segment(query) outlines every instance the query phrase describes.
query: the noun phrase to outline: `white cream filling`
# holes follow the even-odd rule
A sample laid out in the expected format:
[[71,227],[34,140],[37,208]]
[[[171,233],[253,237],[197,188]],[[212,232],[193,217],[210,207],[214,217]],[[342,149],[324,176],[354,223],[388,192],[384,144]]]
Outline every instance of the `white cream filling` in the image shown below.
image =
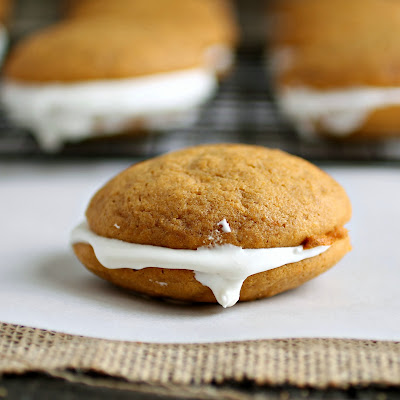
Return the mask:
[[400,105],[400,87],[356,87],[347,89],[325,90],[316,90],[304,87],[294,87],[281,90],[277,97],[282,110],[290,119],[294,121],[301,132],[305,134],[315,133],[315,123],[319,124],[330,133],[337,136],[347,136],[363,126],[369,116],[373,111],[384,107]]
[[241,288],[246,278],[257,273],[277,268],[287,264],[301,261],[322,254],[331,246],[321,246],[310,249],[304,249],[303,246],[278,248],[258,249],[244,249],[229,244],[212,247],[202,247],[195,250],[172,249],[161,247],[135,244],[102,237],[92,232],[85,221],[76,227],[71,234],[71,243],[88,243],[93,247],[96,257],[103,266],[109,269],[129,268],[137,270],[152,267],[168,269],[176,269],[193,270],[197,281],[210,288],[219,303],[224,307],[231,307],[239,300]]
[[221,220],[218,224],[218,226],[221,226],[222,230],[224,233],[228,233],[232,232],[229,224],[226,219]]
[[228,72],[233,66],[235,59],[235,54],[229,46],[222,44],[216,44],[211,46],[206,50],[205,54],[205,58],[207,67],[215,71],[218,75],[222,75]]
[[277,77],[284,72],[290,69],[293,65],[295,61],[296,53],[295,49],[290,46],[282,46],[271,51],[267,50],[264,55],[265,63],[267,67],[267,73],[272,75],[273,77]]
[[198,108],[213,96],[217,88],[217,82],[213,72],[202,68],[192,69],[129,79],[109,80],[67,84],[41,84],[30,85],[6,80],[2,86],[1,100],[12,121],[21,126],[33,130],[41,146],[48,151],[55,150],[65,141],[77,141],[98,134],[102,135],[119,133],[136,124],[147,129],[163,130],[189,126],[196,120]]

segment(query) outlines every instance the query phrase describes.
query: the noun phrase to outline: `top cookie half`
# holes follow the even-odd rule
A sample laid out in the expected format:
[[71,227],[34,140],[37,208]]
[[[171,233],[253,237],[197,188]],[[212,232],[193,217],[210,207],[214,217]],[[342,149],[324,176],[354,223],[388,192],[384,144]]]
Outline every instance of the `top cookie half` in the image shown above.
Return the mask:
[[271,12],[274,21],[271,45],[273,53],[277,54],[279,82],[284,85],[313,87],[327,89],[338,87],[377,86],[400,86],[400,1],[394,0],[275,0]]
[[205,51],[211,45],[203,38],[202,33],[195,30],[183,32],[180,27],[154,23],[151,27],[146,24],[137,23],[109,18],[95,18],[88,20],[73,20],[63,22],[39,32],[25,39],[16,46],[5,65],[4,74],[5,78],[16,81],[28,83],[70,82],[130,78],[206,66]]
[[[343,188],[332,178],[320,169],[306,161],[278,150],[272,150],[255,146],[222,144],[195,147],[172,153],[134,165],[117,176],[96,193],[89,205],[86,215],[91,230],[100,236],[119,239],[127,242],[181,249],[193,249],[212,244],[231,244],[245,248],[264,248],[298,246],[333,232],[349,221],[351,214],[350,202]],[[222,233],[219,223],[225,219],[230,226],[231,233]]]

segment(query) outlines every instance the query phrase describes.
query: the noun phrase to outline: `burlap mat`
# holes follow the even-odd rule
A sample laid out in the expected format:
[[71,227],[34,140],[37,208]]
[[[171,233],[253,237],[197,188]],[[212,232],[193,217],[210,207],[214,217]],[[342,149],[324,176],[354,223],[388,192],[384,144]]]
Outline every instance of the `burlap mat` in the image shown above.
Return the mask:
[[288,385],[319,388],[335,387],[344,389],[354,385],[391,385],[400,386],[400,342],[389,342],[329,339],[296,339],[204,344],[157,344],[111,341],[69,335],[8,324],[0,323],[0,373],[44,372],[58,376],[60,372],[70,370],[93,371],[137,383],[145,383],[159,386],[168,384],[189,385],[253,382],[259,385]]

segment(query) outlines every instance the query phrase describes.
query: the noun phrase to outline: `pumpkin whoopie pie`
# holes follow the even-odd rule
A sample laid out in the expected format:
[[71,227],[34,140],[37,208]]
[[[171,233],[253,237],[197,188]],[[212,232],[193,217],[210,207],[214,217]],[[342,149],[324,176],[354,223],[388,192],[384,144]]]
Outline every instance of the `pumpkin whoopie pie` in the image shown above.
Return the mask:
[[270,10],[273,23],[272,36],[270,43],[270,58],[275,78],[278,99],[282,110],[303,134],[327,134],[340,138],[377,138],[400,135],[400,42],[398,32],[400,24],[400,2],[396,0],[276,0]]
[[91,18],[65,21],[30,36],[19,43],[11,54],[5,66],[2,94],[2,101],[11,118],[16,124],[34,130],[41,145],[47,150],[57,149],[64,141],[77,141],[93,136],[117,134],[127,131],[138,132],[185,127],[193,123],[201,105],[212,97],[217,87],[215,71],[208,67],[204,55],[207,47],[201,38],[201,33],[193,32],[182,33],[178,27],[164,24],[155,24],[150,30],[146,24],[133,24],[126,20],[110,18]]
[[74,229],[71,239],[75,253],[83,264],[95,274],[119,286],[152,296],[195,302],[218,302],[225,307],[233,306],[238,300],[247,301],[271,296],[296,287],[317,276],[337,263],[350,249],[349,235],[344,227],[351,217],[351,204],[343,188],[325,172],[304,160],[286,153],[257,146],[220,144],[199,146],[168,154],[136,164],[116,176],[94,195],[87,209],[85,222]]

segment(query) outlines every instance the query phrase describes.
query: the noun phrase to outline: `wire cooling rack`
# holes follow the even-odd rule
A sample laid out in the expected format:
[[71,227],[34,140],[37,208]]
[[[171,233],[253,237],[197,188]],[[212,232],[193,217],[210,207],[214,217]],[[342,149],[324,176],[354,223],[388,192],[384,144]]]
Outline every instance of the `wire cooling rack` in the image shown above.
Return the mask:
[[[92,140],[79,143],[67,144],[56,154],[47,154],[40,149],[32,135],[28,131],[19,129],[8,122],[4,114],[0,108],[0,157],[32,157],[43,158],[66,157],[147,157],[180,148],[204,143],[237,142],[260,145],[281,149],[314,161],[400,161],[400,140],[389,140],[369,142],[345,142],[322,140],[311,142],[305,142],[300,138],[280,114],[276,106],[266,72],[263,46],[252,46],[246,45],[238,51],[236,66],[231,75],[221,83],[220,89],[214,99],[203,108],[198,122],[189,129],[171,131],[161,134],[151,134],[139,137],[122,136]],[[20,0],[17,4],[14,26],[14,37],[20,37],[33,29],[47,24],[57,18],[59,10],[54,5],[54,0]]]

